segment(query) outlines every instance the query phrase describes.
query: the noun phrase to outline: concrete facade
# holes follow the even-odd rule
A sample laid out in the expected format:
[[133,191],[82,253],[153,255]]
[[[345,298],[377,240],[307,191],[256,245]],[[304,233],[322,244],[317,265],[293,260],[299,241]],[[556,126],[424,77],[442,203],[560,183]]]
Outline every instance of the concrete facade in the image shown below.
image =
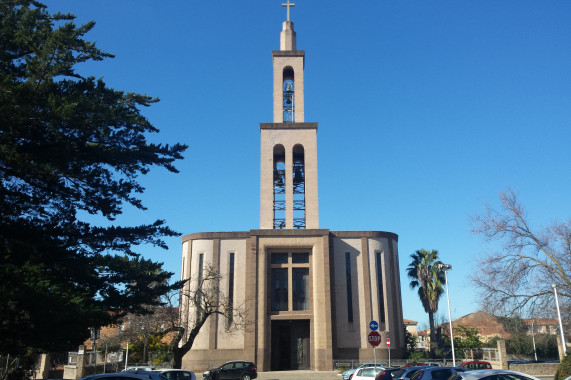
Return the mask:
[[[233,298],[231,304],[245,312],[245,326],[236,332],[222,316],[212,315],[201,329],[190,351],[183,359],[183,367],[197,371],[219,365],[230,360],[248,360],[256,363],[259,371],[282,370],[332,371],[334,360],[373,360],[374,352],[368,341],[370,320],[378,321],[383,343],[375,351],[379,361],[388,358],[386,339],[391,339],[391,358],[398,359],[404,355],[405,347],[398,256],[398,236],[392,232],[372,231],[331,231],[319,227],[317,157],[317,123],[304,122],[304,87],[303,74],[306,53],[297,49],[293,22],[285,21],[280,36],[280,51],[273,51],[273,123],[260,123],[260,229],[238,232],[191,233],[182,237],[182,279],[200,279],[206,265],[219,273],[219,297]],[[197,313],[182,298],[181,309],[184,318],[190,318]],[[185,290],[192,292],[191,280]]]
[[[240,264],[234,280],[235,303],[243,306],[252,322],[244,331],[228,332],[223,317],[212,316],[196,338],[192,349],[183,361],[183,368],[202,369],[216,363],[239,358],[255,362],[260,371],[273,370],[272,363],[272,323],[280,321],[307,321],[309,325],[309,340],[306,355],[310,369],[321,371],[331,370],[334,359],[373,359],[373,351],[367,340],[369,322],[374,319],[380,322],[379,330],[384,339],[391,338],[391,357],[396,359],[404,354],[404,343],[397,246],[398,238],[394,233],[375,231],[347,231],[335,232],[324,229],[277,230],[261,229],[243,232],[196,233],[183,236],[183,272],[186,277],[197,278],[200,255],[219,270],[222,276],[220,287],[221,293],[228,294],[228,256],[233,253]],[[273,252],[291,252],[309,252],[309,309],[305,310],[272,311],[270,305],[271,256]],[[350,259],[352,307],[349,307],[346,256]],[[377,350],[377,359],[388,358],[387,346],[382,345]],[[349,308],[353,314],[352,323],[348,318]]]

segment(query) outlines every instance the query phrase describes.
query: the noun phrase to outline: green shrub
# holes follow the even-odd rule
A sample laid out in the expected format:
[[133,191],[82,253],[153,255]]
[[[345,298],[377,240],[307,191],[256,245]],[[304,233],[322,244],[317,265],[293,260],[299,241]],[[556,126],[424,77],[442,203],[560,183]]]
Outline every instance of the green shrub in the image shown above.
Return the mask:
[[567,354],[564,358],[559,365],[556,373],[554,377],[554,380],[563,380],[570,376],[571,376],[571,355]]

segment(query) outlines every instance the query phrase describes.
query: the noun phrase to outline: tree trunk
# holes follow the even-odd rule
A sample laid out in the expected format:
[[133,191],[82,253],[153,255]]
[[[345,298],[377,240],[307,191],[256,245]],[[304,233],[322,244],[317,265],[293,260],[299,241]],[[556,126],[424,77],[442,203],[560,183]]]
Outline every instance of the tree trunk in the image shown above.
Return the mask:
[[434,346],[436,342],[435,330],[434,327],[434,316],[432,311],[431,310],[428,314],[429,318],[430,334],[430,350],[429,352],[430,358],[434,358]]
[[148,364],[147,353],[148,338],[145,334],[144,338],[143,347],[143,362],[144,364]]
[[176,369],[181,369],[182,365],[182,359],[183,355],[182,350],[179,349],[178,344],[173,350],[173,368]]

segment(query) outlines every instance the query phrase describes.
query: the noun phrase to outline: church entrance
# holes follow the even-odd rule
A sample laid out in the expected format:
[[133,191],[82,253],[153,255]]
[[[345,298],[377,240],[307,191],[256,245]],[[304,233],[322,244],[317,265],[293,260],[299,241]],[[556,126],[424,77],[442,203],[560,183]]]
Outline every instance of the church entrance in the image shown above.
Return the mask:
[[275,320],[271,322],[271,370],[293,370],[310,369],[310,362],[309,358],[310,350],[310,335],[309,320],[293,320],[279,321]]

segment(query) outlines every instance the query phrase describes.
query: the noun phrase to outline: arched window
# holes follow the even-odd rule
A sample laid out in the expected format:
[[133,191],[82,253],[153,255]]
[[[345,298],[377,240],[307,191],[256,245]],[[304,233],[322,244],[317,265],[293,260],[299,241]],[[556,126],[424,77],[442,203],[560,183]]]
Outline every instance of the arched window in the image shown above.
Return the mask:
[[283,69],[283,122],[295,122],[295,93],[294,72],[292,67],[288,66]]
[[286,205],[285,176],[285,149],[283,145],[279,144],[274,146],[273,153],[273,176],[274,198],[273,206],[274,208],[274,229],[284,229],[286,221],[285,216]]
[[294,228],[299,229],[304,229],[306,225],[305,191],[305,172],[304,153],[304,149],[302,145],[296,144],[293,148],[293,206]]

